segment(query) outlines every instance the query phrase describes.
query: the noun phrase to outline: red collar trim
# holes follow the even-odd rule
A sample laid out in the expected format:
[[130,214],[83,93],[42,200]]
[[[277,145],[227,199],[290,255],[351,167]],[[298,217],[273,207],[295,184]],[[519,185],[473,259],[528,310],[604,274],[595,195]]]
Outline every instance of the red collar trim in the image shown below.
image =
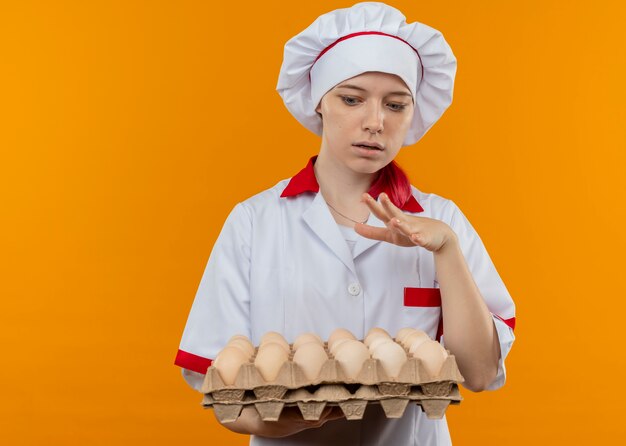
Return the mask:
[[282,191],[281,197],[289,197],[298,195],[305,192],[310,192],[319,193],[319,185],[316,179],[313,166],[317,156],[317,155],[310,158],[305,168],[292,177],[286,188]]
[[[319,185],[316,179],[313,166],[317,157],[317,155],[310,158],[305,168],[292,177],[288,184],[281,194],[281,197],[292,197],[307,192],[319,193]],[[411,195],[405,204],[400,208],[404,211],[415,213],[422,212],[424,210],[414,197]],[[377,200],[378,196],[371,195]]]

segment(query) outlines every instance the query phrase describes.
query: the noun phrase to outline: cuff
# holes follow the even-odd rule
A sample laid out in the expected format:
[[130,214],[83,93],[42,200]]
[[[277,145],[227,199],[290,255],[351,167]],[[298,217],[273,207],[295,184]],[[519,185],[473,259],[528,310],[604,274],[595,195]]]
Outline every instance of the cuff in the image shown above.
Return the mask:
[[206,374],[207,369],[211,366],[212,360],[207,358],[190,353],[182,350],[178,350],[174,363],[174,364],[183,368],[188,369],[201,374]]
[[506,375],[505,360],[511,348],[515,338],[513,330],[515,319],[504,320],[495,314],[491,314],[493,318],[500,344],[501,353],[498,365],[498,371],[495,378],[484,390],[495,390],[503,386],[506,380]]

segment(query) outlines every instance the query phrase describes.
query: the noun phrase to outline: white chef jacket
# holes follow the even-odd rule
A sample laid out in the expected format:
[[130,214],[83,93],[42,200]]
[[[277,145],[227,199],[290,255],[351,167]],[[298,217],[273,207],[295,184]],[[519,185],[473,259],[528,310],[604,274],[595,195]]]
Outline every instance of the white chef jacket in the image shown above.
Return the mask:
[[[371,327],[381,327],[393,335],[401,328],[414,327],[443,342],[440,293],[437,281],[433,254],[422,247],[407,248],[358,236],[352,253],[320,192],[313,170],[314,156],[297,175],[236,205],[228,217],[210,255],[186,324],[175,363],[183,368],[183,377],[199,392],[205,371],[233,334],[245,334],[257,346],[262,335],[269,331],[281,332],[289,343],[303,332],[314,332],[325,340],[335,328],[346,328],[361,340]],[[412,186],[412,197],[403,208],[406,213],[444,221],[454,230],[471,273],[493,317],[501,348],[497,377],[487,388],[494,391],[505,383],[505,359],[514,340],[515,306],[478,235],[456,204],[435,194],[424,193]],[[417,404],[410,404],[401,419],[387,419],[378,405],[368,406],[363,421],[334,420],[323,426],[280,439],[251,437],[252,445],[303,445],[326,444],[361,445],[451,445],[446,419],[430,420]],[[384,228],[384,223],[371,213],[367,224]]]

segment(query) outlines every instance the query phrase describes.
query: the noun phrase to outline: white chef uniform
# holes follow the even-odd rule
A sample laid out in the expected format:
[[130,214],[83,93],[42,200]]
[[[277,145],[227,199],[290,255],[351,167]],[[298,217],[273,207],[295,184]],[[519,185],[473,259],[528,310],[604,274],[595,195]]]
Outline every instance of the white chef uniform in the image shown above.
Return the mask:
[[[293,177],[236,205],[227,219],[212,251],[189,315],[175,363],[183,368],[183,376],[192,387],[199,391],[205,370],[233,334],[245,334],[256,345],[267,331],[280,331],[290,343],[302,332],[315,332],[325,340],[336,327],[346,328],[362,339],[371,327],[382,327],[393,335],[403,327],[419,328],[434,338],[441,337],[441,301],[432,252],[420,247],[407,248],[358,236],[352,253],[321,194],[313,170],[314,156],[304,169]],[[412,187],[412,196],[402,209],[407,213],[444,221],[454,230],[471,273],[492,315],[498,334],[501,350],[497,376],[487,388],[491,390],[501,387],[506,379],[504,361],[514,340],[515,307],[480,238],[462,212],[452,201],[433,194],[426,194]],[[278,439],[251,437],[252,445],[303,445],[326,444],[359,445],[450,445],[446,419],[429,420],[417,404],[410,404],[401,419],[387,419],[379,406],[369,406],[362,421],[336,420],[289,437]],[[384,223],[371,214],[367,224],[384,228]]]

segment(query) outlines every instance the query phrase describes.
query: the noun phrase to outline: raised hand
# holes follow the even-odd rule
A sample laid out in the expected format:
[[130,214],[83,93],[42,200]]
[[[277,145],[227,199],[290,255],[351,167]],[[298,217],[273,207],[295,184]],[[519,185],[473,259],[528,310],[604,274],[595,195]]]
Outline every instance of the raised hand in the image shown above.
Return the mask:
[[456,241],[456,235],[450,226],[439,220],[423,217],[408,215],[394,205],[385,193],[380,193],[380,203],[368,194],[364,193],[361,200],[366,203],[372,213],[386,224],[386,228],[381,228],[359,223],[354,228],[357,233],[365,237],[406,247],[419,246],[436,253],[449,241]]

